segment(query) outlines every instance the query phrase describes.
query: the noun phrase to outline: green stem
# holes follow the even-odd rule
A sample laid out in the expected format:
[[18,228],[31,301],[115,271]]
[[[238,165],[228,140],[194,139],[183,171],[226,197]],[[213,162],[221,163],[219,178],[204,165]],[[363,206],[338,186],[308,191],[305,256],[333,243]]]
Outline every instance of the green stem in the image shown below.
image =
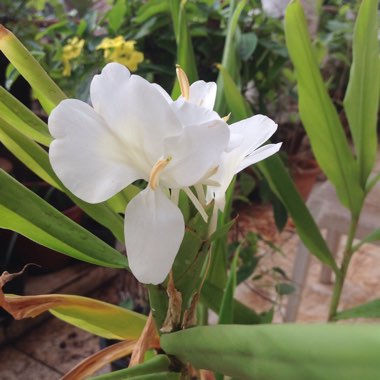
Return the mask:
[[161,328],[164,322],[166,315],[168,307],[168,299],[167,295],[166,290],[162,285],[154,286],[156,285],[147,285],[148,290],[149,294],[149,298],[152,315],[156,325],[157,330],[159,333]]
[[330,305],[328,321],[333,322],[337,312],[342,292],[348,269],[352,256],[354,252],[353,247],[353,243],[355,236],[358,224],[358,217],[352,216],[347,240],[344,252],[341,266],[338,272],[336,272],[336,279],[334,284],[334,288],[332,298]]
[[198,306],[198,324],[201,325],[208,325],[208,307],[205,305],[201,303],[199,303]]

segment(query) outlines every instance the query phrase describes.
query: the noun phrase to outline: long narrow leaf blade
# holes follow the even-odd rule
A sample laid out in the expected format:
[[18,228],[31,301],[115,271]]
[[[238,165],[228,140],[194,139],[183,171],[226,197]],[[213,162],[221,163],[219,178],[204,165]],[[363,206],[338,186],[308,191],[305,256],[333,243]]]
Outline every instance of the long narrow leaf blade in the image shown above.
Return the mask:
[[31,54],[15,36],[15,35],[8,30],[4,26],[0,25],[0,49],[18,71],[29,83],[36,93],[43,106],[48,113],[60,103],[66,97],[62,90],[57,86]]
[[[237,59],[236,34],[239,18],[245,6],[246,2],[245,0],[239,2],[235,8],[235,1],[230,1],[230,14],[227,31],[223,52],[222,60],[221,64],[230,74],[233,79],[237,73],[238,64]],[[217,81],[218,91],[216,98],[215,104],[215,108],[216,112],[225,115],[226,97],[224,87],[224,79],[220,71]]]
[[233,79],[229,73],[226,68],[221,65],[217,65],[223,80],[223,86],[226,90],[226,94],[229,94],[226,97],[226,102],[230,110],[234,110],[233,115],[231,112],[231,123],[240,120],[245,116],[241,116],[250,114],[250,109],[239,89],[238,89],[233,80]]
[[[223,296],[223,290],[212,284],[206,281],[203,286],[201,296],[201,302],[206,306],[212,310],[217,313],[220,311],[220,306],[222,302]],[[233,309],[234,313],[233,318],[233,323],[240,324],[257,324],[261,323],[261,319],[259,315],[254,311],[250,309],[235,299],[233,301]]]
[[331,267],[335,271],[339,271],[336,263],[317,225],[296,188],[281,159],[277,156],[273,156],[257,164],[258,168],[262,172],[269,184],[272,190],[285,206],[291,216],[296,227],[296,230],[301,239],[310,252],[322,262]]
[[2,87],[0,86],[0,116],[11,125],[19,130],[19,131],[35,141],[44,145],[44,146],[48,146],[52,140],[46,124],[37,116],[17,99]]
[[91,233],[68,218],[35,194],[23,186],[10,176],[1,170],[0,173],[0,228],[10,229],[19,233],[40,244],[67,255],[83,261],[107,267],[124,268],[128,267],[127,259],[117,251],[99,239]]
[[137,340],[130,341],[122,341],[107,347],[85,358],[61,378],[61,380],[82,380],[86,379],[93,374],[103,367],[110,363],[119,359],[124,358],[130,356],[136,346]]
[[344,206],[350,209],[354,215],[358,215],[363,199],[364,193],[360,186],[358,168],[350,149],[336,110],[328,94],[319,69],[310,40],[305,16],[299,0],[293,0],[287,7],[285,23],[286,42],[290,56],[296,71],[298,87],[300,116],[309,137],[314,154],[320,166],[331,182],[335,185],[338,197]]
[[89,380],[122,380],[134,376],[138,376],[147,375],[153,373],[157,373],[161,372],[168,371],[171,364],[169,358],[165,355],[158,355],[146,362],[129,368],[119,370],[111,373],[93,377]]
[[[177,48],[177,62],[187,74],[190,83],[192,83],[198,79],[198,76],[192,40],[187,22],[186,11],[186,1],[170,0],[171,12],[176,36]],[[180,94],[180,89],[178,81],[177,79],[172,92],[172,96],[175,100]]]
[[189,362],[197,368],[210,370],[241,379],[264,380],[343,380],[351,379],[372,380],[378,378],[380,367],[378,355],[380,348],[380,332],[377,325],[298,325],[287,324],[279,325],[236,326],[226,325],[199,327],[161,336],[161,345],[167,354],[174,355],[184,362]]
[[74,295],[54,294],[31,296],[4,295],[2,291],[4,284],[12,279],[16,275],[5,272],[0,277],[0,306],[6,310],[16,319],[33,318],[47,311],[49,311],[57,317],[71,324],[96,335],[111,339],[137,339],[140,335],[146,322],[146,316],[137,313],[124,308],[93,299]]
[[334,318],[335,320],[339,320],[355,318],[380,318],[380,299],[376,299],[367,303],[345,310],[338,312]]
[[[314,255],[321,261],[336,270],[337,268],[335,261],[313,218],[298,192],[287,170],[279,157],[275,155],[257,164],[257,166],[263,174],[268,182],[272,190],[286,207],[294,222],[298,233],[305,245],[310,251]],[[229,102],[230,110],[238,120],[244,119],[252,116],[251,112],[247,110],[243,103],[238,107],[238,101],[243,102],[243,98],[235,97],[235,100]],[[227,78],[224,89],[226,94],[236,94],[238,90],[226,69],[222,74]]]
[[374,0],[363,0],[360,7],[355,27],[353,42],[353,60],[350,73],[350,77],[344,101],[344,106],[354,142],[359,165],[361,183],[364,189],[367,179],[375,163],[377,151],[377,119],[379,100],[380,76],[380,67],[378,33],[378,1]]
[[38,176],[51,185],[58,189],[63,190],[63,188],[54,173],[48,160],[46,151],[43,149],[36,143],[11,126],[8,122],[3,119],[1,114],[0,119],[0,140],[4,145],[11,152],[22,162]]
[[234,295],[236,287],[237,281],[237,267],[240,250],[241,246],[239,246],[236,251],[233,259],[231,265],[229,276],[227,280],[226,287],[223,296],[220,308],[219,315],[219,319],[218,324],[233,324],[234,318]]

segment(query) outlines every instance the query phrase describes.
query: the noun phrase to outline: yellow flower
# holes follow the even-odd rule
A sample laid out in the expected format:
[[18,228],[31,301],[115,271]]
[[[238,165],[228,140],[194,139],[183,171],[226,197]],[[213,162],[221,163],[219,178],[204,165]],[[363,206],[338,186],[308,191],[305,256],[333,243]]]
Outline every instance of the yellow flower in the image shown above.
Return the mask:
[[126,41],[122,36],[118,36],[115,38],[104,38],[101,42],[96,48],[97,50],[101,49],[104,50],[104,57],[107,62],[116,62],[122,64],[127,67],[131,71],[136,71],[139,63],[143,62],[144,58],[144,54],[134,49],[135,47],[136,41],[130,40]]
[[118,36],[118,37],[112,39],[107,37],[103,39],[101,43],[96,47],[97,50],[102,49],[109,49],[121,46],[122,45],[126,42],[122,36]]
[[63,47],[63,51],[62,60],[64,66],[63,75],[66,76],[70,76],[71,74],[71,66],[70,61],[78,57],[81,53],[85,42],[84,39],[79,39],[78,37],[74,37],[74,38],[68,40],[68,43]]

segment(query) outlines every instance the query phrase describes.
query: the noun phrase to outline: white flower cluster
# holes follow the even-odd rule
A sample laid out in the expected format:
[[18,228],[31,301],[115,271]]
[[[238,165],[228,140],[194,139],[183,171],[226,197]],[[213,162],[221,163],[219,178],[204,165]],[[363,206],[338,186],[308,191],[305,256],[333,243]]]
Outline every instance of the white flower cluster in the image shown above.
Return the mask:
[[[125,66],[111,62],[92,81],[90,91],[92,106],[78,100],[70,99],[62,101],[53,111],[49,118],[49,129],[54,139],[50,147],[49,156],[53,168],[66,187],[79,198],[90,203],[98,203],[107,200],[135,181],[146,180],[147,187],[130,201],[125,212],[125,240],[130,269],[140,282],[158,284],[164,281],[172,266],[185,232],[184,217],[177,205],[179,190],[183,190],[206,219],[205,204],[215,200],[215,210],[223,210],[225,192],[235,174],[250,165],[264,159],[278,151],[281,144],[270,144],[259,147],[276,131],[277,125],[266,116],[258,115],[231,125],[213,111],[216,93],[216,84],[198,81],[189,86],[186,76],[181,69],[177,68],[182,94],[175,102],[158,84],[152,84],[139,76],[131,74]],[[194,186],[197,196],[191,191]]]

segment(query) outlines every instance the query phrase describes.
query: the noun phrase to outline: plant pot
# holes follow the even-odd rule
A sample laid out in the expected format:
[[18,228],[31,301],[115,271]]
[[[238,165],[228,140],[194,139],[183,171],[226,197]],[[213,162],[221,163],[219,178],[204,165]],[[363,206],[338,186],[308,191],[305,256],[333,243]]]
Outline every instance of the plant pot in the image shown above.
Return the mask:
[[13,165],[11,161],[5,158],[1,157],[0,158],[0,169],[1,169],[8,173],[11,173],[13,169]]
[[304,201],[306,201],[316,181],[318,176],[321,172],[320,168],[317,162],[313,159],[304,159],[297,157],[288,158],[291,163],[291,173],[297,189]]

